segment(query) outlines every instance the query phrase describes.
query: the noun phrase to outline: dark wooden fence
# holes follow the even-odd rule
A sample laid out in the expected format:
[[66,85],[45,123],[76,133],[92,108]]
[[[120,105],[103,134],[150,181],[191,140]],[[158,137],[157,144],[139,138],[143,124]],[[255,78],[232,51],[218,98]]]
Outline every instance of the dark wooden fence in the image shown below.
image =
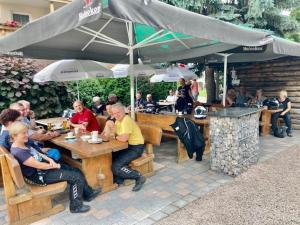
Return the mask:
[[291,112],[293,127],[295,129],[300,129],[300,58],[287,58],[279,60],[258,63],[239,66],[235,64],[235,68],[238,76],[241,81],[241,85],[245,86],[247,90],[254,94],[256,89],[261,88],[264,90],[264,95],[267,97],[273,97],[277,96],[278,91],[282,89],[286,90],[288,92],[288,96],[292,102],[292,112]]

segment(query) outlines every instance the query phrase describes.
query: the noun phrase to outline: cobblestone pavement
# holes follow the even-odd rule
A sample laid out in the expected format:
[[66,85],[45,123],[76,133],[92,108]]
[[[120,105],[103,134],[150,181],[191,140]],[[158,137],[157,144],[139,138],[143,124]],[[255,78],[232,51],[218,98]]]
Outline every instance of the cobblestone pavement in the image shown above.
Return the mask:
[[[36,225],[49,224],[53,225],[57,224],[61,225],[70,224],[98,224],[109,225],[116,224],[120,225],[131,224],[136,224],[140,225],[152,224],[164,218],[202,196],[210,192],[216,188],[235,179],[223,174],[219,174],[209,170],[209,155],[205,155],[203,162],[198,162],[190,160],[177,165],[176,158],[177,146],[175,140],[169,139],[164,141],[160,147],[155,148],[155,159],[157,170],[156,175],[148,179],[143,189],[139,192],[135,193],[131,191],[132,186],[125,186],[111,192],[103,194],[90,203],[87,203],[93,208],[90,212],[83,214],[71,214],[68,209],[58,214],[34,223]],[[268,159],[277,153],[284,150],[298,142],[300,136],[300,132],[294,132],[294,137],[281,139],[270,136],[260,138],[260,146],[263,150],[260,161]],[[0,224],[7,224],[5,201],[3,194],[3,187],[0,190]],[[62,203],[68,206],[68,195],[65,193],[58,195],[55,199],[56,202]]]

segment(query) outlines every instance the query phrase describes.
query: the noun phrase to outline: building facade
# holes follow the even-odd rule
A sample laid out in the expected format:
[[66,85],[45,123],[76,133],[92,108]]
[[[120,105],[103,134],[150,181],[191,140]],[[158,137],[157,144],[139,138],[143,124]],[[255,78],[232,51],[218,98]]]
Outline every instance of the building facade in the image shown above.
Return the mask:
[[46,15],[51,12],[67,3],[71,2],[71,0],[0,0],[0,36],[3,36],[15,31],[16,30],[27,23]]

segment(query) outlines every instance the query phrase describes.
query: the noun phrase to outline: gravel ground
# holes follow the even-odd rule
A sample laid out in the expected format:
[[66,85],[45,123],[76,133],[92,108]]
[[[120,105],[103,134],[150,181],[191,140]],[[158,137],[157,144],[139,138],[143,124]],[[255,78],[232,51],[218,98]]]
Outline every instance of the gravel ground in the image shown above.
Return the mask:
[[196,200],[182,209],[157,223],[158,225],[177,224],[230,225],[300,225],[300,145],[291,148],[274,156],[273,158],[257,165],[253,166],[249,170],[238,177],[232,182],[219,188],[212,192]]

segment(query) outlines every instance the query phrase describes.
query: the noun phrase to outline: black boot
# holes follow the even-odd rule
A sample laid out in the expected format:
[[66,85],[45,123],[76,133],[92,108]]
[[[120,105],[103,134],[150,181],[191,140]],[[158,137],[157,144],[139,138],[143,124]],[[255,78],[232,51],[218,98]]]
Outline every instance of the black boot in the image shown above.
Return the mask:
[[81,207],[76,208],[74,209],[70,209],[70,212],[73,213],[84,213],[89,211],[90,210],[90,206],[82,204]]
[[91,194],[84,199],[85,201],[89,202],[96,198],[101,192],[101,188],[93,190]]
[[141,175],[140,177],[136,179],[136,181],[135,185],[132,190],[132,191],[136,192],[140,190],[145,182],[146,182],[146,178],[145,177]]
[[284,138],[284,135],[283,134],[278,132],[278,131],[277,129],[274,133],[274,136],[280,138]]

